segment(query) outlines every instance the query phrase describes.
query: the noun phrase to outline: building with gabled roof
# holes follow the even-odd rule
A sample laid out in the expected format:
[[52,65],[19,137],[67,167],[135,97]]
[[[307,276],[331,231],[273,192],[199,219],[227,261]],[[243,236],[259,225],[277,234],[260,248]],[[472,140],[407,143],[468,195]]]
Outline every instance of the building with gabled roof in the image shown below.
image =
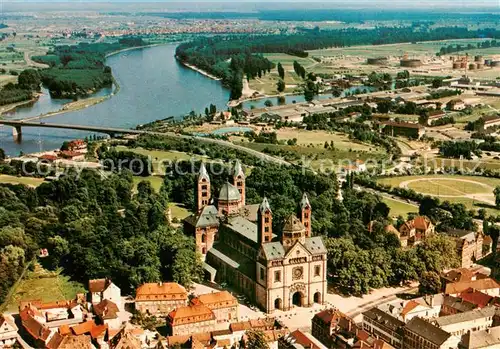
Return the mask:
[[333,346],[346,346],[349,340],[354,338],[357,330],[357,327],[353,320],[338,310],[334,309],[327,309],[315,314],[312,320],[312,335],[322,343],[329,348]]
[[435,227],[428,217],[424,216],[419,216],[407,221],[399,228],[401,245],[403,247],[411,247],[419,244],[422,240],[431,235],[435,233]]
[[8,347],[12,346],[16,343],[16,339],[18,334],[18,328],[12,316],[7,314],[2,314],[0,317],[0,347]]
[[459,345],[459,348],[466,349],[477,349],[496,348],[500,348],[500,327],[493,327],[484,330],[471,332],[468,333],[463,336]]
[[493,317],[495,316],[497,307],[489,306],[482,309],[476,309],[469,311],[440,317],[432,321],[433,324],[443,330],[455,336],[461,336],[470,331],[484,330],[492,326],[493,322]]
[[197,185],[197,198],[198,208],[197,213],[184,220],[184,232],[195,237],[197,249],[205,258],[204,269],[210,276],[211,281],[226,282],[269,313],[277,309],[288,310],[295,306],[310,306],[314,303],[322,304],[326,289],[326,258],[327,252],[321,237],[312,237],[312,210],[308,197],[304,194],[298,206],[298,213],[286,217],[282,231],[277,234],[273,231],[272,219],[273,215],[269,201],[265,197],[256,212],[256,221],[249,220],[252,205],[246,205],[245,196],[245,176],[241,165],[237,163],[233,172],[231,182],[227,182],[221,187],[216,204],[211,202],[211,184],[209,175],[203,163],[200,169]]
[[187,305],[188,295],[186,289],[182,286],[176,283],[170,282],[165,283],[161,282],[159,283],[147,283],[138,287],[136,291],[135,306],[138,311],[152,315],[165,316],[177,307]]
[[405,327],[405,323],[390,314],[383,311],[376,307],[364,312],[363,315],[362,329],[372,335],[374,335],[394,347],[399,349],[403,348],[403,328]]
[[89,292],[92,305],[93,304],[97,304],[106,299],[114,303],[120,308],[121,306],[121,289],[109,279],[105,278],[106,279],[99,279],[89,280]]
[[435,326],[429,322],[416,316],[404,327],[404,349],[443,349],[456,348],[458,340],[449,333]]
[[447,284],[445,288],[445,293],[451,295],[455,296],[459,294],[467,291],[471,289],[477,290],[491,296],[496,297],[500,295],[500,284],[495,280],[491,278],[482,278],[484,279],[479,279],[468,281],[452,283]]
[[220,291],[222,292],[217,292],[199,295],[198,297],[191,300],[191,304],[202,304],[206,306],[211,310],[212,310],[218,322],[234,322],[238,321],[238,311],[239,305],[238,301],[232,294],[227,291]]
[[186,335],[201,332],[209,332],[215,329],[215,325],[217,324],[217,320],[213,311],[205,305],[197,302],[188,306],[182,306],[170,312],[167,318],[167,327],[170,335]]

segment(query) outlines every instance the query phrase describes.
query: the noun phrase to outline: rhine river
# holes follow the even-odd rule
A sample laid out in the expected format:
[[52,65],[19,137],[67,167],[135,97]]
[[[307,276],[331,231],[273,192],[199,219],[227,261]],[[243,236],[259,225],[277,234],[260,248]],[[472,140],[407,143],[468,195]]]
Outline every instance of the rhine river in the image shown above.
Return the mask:
[[[42,119],[46,123],[57,123],[115,127],[120,128],[133,128],[138,125],[173,116],[177,117],[187,114],[191,111],[201,112],[212,103],[220,110],[225,110],[229,97],[229,91],[222,86],[220,82],[208,78],[178,63],[174,56],[176,44],[159,46],[123,52],[107,58],[107,64],[112,68],[115,78],[120,86],[120,91],[113,97],[99,104],[80,110],[57,115]],[[12,128],[0,125],[0,146],[9,156],[17,156],[20,152],[29,153],[60,148],[63,141],[88,136],[87,132],[41,128],[24,128],[22,141],[19,145],[13,141]],[[31,107],[21,108],[15,113],[4,115],[5,119],[17,119],[37,116],[43,113],[59,110],[67,100],[52,100],[47,94]],[[103,89],[98,95],[110,93],[110,89]]]

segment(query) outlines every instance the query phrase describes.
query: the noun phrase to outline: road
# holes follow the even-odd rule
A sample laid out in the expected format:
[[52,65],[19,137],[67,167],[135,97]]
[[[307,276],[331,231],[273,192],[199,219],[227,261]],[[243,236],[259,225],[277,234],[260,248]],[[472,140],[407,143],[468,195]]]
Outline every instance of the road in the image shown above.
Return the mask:
[[24,53],[24,59],[27,65],[30,66],[37,68],[43,68],[41,69],[49,68],[49,66],[48,65],[35,62],[31,59],[31,56],[32,52],[26,51]]
[[102,133],[113,135],[118,134],[152,135],[159,136],[163,136],[188,140],[195,140],[206,143],[216,144],[233,149],[244,152],[265,161],[271,162],[278,165],[291,166],[291,163],[279,158],[271,156],[249,148],[240,145],[234,144],[228,141],[197,136],[190,136],[182,135],[171,132],[162,132],[142,130],[116,128],[108,127],[63,124],[24,121],[8,120],[0,120],[0,125],[10,126],[15,128],[34,127],[49,128],[66,129],[86,131]]

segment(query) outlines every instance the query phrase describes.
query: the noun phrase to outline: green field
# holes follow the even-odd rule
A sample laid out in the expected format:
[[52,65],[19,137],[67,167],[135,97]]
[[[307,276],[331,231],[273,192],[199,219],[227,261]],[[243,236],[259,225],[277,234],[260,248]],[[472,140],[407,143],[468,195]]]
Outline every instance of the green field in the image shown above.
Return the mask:
[[19,302],[23,300],[41,300],[44,302],[51,302],[59,300],[67,300],[74,299],[77,293],[86,293],[85,288],[78,282],[70,281],[68,277],[63,275],[58,272],[50,272],[44,269],[40,265],[35,265],[35,271],[27,272],[24,278],[16,285],[11,298],[2,306],[7,312],[15,312],[18,308]]
[[500,211],[494,207],[495,199],[493,193],[494,188],[500,184],[500,179],[482,177],[476,176],[429,175],[425,176],[412,176],[385,178],[380,178],[377,182],[395,187],[399,187],[403,185],[420,193],[427,194],[438,197],[443,201],[449,201],[453,203],[463,203],[467,208],[476,210],[482,208],[486,209],[488,214],[499,215]]
[[44,179],[39,178],[25,177],[21,177],[6,175],[0,175],[0,183],[15,184],[23,184],[29,186],[37,187],[38,186],[44,182]]
[[[465,46],[470,43],[474,45],[485,40],[481,39],[465,39],[463,40],[448,40],[444,41],[422,42],[413,44],[408,43],[373,46],[372,45],[343,48],[336,48],[308,51],[313,56],[331,56],[346,55],[363,57],[396,56],[401,56],[407,52],[409,56],[413,55],[434,54],[439,51],[442,46],[455,45],[459,44]],[[484,50],[476,50],[480,52]],[[485,51],[483,54],[487,54]]]
[[192,155],[185,153],[174,151],[152,150],[145,149],[141,148],[131,148],[124,146],[116,146],[115,148],[119,151],[131,151],[143,155],[151,157],[153,165],[153,170],[155,174],[164,175],[165,173],[165,165],[177,161],[184,161],[193,159],[198,160],[204,159],[206,158],[199,155]]
[[151,183],[151,185],[155,191],[159,191],[163,183],[163,178],[158,176],[154,176],[144,177],[135,176],[133,177],[134,185],[134,191],[136,191],[138,184],[143,181],[147,181]]
[[172,218],[176,218],[180,221],[187,217],[192,213],[180,204],[172,203],[169,206],[171,210],[172,216]]
[[384,196],[383,195],[382,200],[382,201],[388,205],[390,209],[390,216],[393,217],[402,216],[405,218],[407,217],[408,213],[418,212],[419,208],[416,206],[406,203],[400,201],[402,200],[397,200]]
[[487,159],[487,158],[475,160],[466,160],[443,158],[438,157],[434,158],[430,158],[425,160],[420,159],[418,165],[424,165],[429,168],[438,168],[449,167],[461,169],[466,170],[483,169],[496,170],[500,169],[500,161],[495,159]]

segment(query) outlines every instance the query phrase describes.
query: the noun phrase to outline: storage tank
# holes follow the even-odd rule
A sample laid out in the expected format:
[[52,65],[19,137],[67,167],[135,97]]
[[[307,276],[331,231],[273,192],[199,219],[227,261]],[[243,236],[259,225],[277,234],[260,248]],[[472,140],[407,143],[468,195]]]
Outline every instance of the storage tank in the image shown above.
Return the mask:
[[401,67],[411,67],[413,68],[422,66],[422,64],[421,60],[415,59],[402,59],[400,62]]
[[483,63],[483,56],[479,55],[476,55],[475,58],[475,62],[478,62]]
[[460,69],[460,62],[454,62],[453,65],[453,69],[457,70],[455,69]]
[[367,60],[367,64],[372,65],[387,65],[388,63],[388,59],[385,57],[376,57],[374,58],[368,58]]
[[476,65],[475,63],[471,63],[470,65],[469,63],[469,70],[475,70],[477,66]]

